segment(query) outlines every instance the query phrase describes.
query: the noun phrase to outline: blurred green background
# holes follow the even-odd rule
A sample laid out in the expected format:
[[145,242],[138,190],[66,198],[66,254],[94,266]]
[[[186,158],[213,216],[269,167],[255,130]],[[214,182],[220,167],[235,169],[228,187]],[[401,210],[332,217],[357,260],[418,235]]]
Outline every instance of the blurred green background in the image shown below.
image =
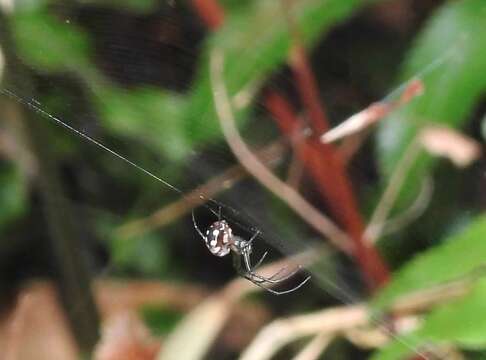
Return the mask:
[[[277,0],[219,1],[225,12],[225,23],[216,31],[208,30],[196,10],[196,1],[75,1],[33,0],[0,3],[0,117],[0,297],[6,330],[24,291],[35,280],[56,284],[78,347],[89,354],[100,340],[100,319],[106,320],[106,313],[99,304],[97,289],[90,291],[93,279],[126,280],[132,284],[173,285],[177,288],[158,288],[164,300],[133,307],[151,336],[162,342],[161,350],[189,310],[236,276],[230,261],[211,256],[193,229],[188,206],[184,211],[170,206],[185,197],[52,121],[49,114],[85,133],[163,179],[186,195],[236,164],[216,121],[207,57],[214,48],[225,52],[225,83],[232,97],[251,83],[257,89],[250,105],[237,111],[238,124],[247,143],[258,150],[281,136],[261,102],[264,90],[279,89],[303,112],[287,61],[292,40],[282,2]],[[425,1],[295,0],[290,12],[308,49],[322,101],[334,125],[388,95],[403,82],[417,76],[424,82],[425,93],[386,117],[369,136],[347,167],[365,219],[369,219],[383,192],[415,138],[425,126],[441,124],[475,139],[481,153],[471,166],[458,169],[450,161],[421,151],[404,176],[392,214],[403,214],[420,195],[425,182],[434,184],[426,209],[392,233],[381,236],[377,245],[394,272],[391,283],[371,301],[376,311],[385,311],[400,296],[465,278],[472,289],[447,304],[438,303],[420,315],[423,322],[402,341],[396,340],[371,351],[338,339],[320,357],[328,359],[348,358],[401,359],[414,348],[443,345],[463,358],[481,359],[486,348],[486,288],[480,274],[486,258],[486,219],[481,214],[485,206],[486,170],[482,152],[485,137],[486,41],[486,4],[485,0]],[[237,234],[248,238],[256,227],[264,231],[261,250],[273,245],[275,254],[289,246],[297,251],[323,242],[306,224],[248,176],[241,181],[216,184],[214,197],[227,206],[222,212],[236,224]],[[246,348],[257,330],[273,318],[309,312],[341,303],[324,282],[316,282],[285,298],[262,294],[251,298],[244,308],[262,321],[231,329],[236,335],[215,337],[200,358],[233,359]],[[359,272],[349,260],[335,253],[323,259],[326,270],[316,266],[313,270],[366,297]],[[307,199],[318,198],[313,183],[304,173],[300,189]],[[202,229],[216,219],[207,207],[199,207],[196,214]],[[282,177],[293,157],[287,146],[274,171]],[[293,358],[302,344],[297,342],[274,358]],[[144,293],[138,288],[126,287],[125,297]],[[313,204],[326,213],[326,205],[313,199]],[[7,334],[0,345],[11,346]]]

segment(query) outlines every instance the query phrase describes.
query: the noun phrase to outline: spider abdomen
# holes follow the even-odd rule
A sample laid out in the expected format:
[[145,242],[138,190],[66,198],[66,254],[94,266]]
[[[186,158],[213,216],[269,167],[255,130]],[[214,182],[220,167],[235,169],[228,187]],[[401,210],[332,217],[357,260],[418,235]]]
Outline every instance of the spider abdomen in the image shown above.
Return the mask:
[[216,256],[222,257],[228,254],[231,250],[231,246],[233,242],[233,237],[232,230],[224,219],[213,223],[208,229],[206,233],[205,240],[206,245],[211,253]]

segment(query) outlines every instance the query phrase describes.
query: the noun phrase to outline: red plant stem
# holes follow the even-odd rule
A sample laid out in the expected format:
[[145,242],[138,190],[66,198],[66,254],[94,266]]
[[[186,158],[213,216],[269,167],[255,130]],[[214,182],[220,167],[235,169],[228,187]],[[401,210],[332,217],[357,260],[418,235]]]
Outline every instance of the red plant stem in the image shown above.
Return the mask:
[[[314,150],[302,154],[302,159],[307,165],[308,170],[314,178],[319,191],[328,204],[332,212],[345,228],[355,243],[355,257],[367,278],[369,284],[372,289],[382,285],[389,280],[389,270],[374,246],[365,245],[363,237],[365,227],[348,177],[343,162],[333,145],[321,143],[317,137],[329,129],[329,123],[319,97],[318,87],[304,48],[298,43],[298,36],[293,36],[296,40],[292,50],[290,62],[301,98],[308,113],[314,136],[310,137],[307,142]],[[289,107],[288,111],[293,111]]]
[[206,26],[212,30],[216,30],[218,28],[223,24],[224,20],[224,10],[219,4],[217,0],[192,0],[193,5],[197,12],[199,16],[206,25]]
[[318,88],[310,65],[304,50],[301,46],[294,45],[290,54],[290,63],[297,85],[297,87],[310,120],[314,133],[321,134],[329,129],[329,123],[325,112],[323,106],[320,101]]
[[[356,261],[361,268],[372,290],[388,281],[388,270],[375,248],[361,241],[364,227],[358,212],[352,212],[344,204],[342,193],[349,197],[344,201],[355,201],[350,193],[346,175],[339,177],[340,173],[330,170],[337,167],[340,161],[339,157],[331,146],[320,144],[318,139],[310,139],[301,143],[298,149],[298,154],[306,167],[319,185],[318,189],[329,204],[334,215],[339,219],[347,220],[352,225],[344,224],[354,242],[354,256]],[[288,136],[294,133],[295,127],[299,125],[294,111],[287,101],[279,94],[272,92],[267,95],[265,102],[267,108],[271,112],[282,132]]]
[[[313,130],[314,136],[302,142],[299,147],[298,154],[317,185],[318,190],[329,206],[333,214],[353,239],[355,248],[354,255],[356,262],[360,267],[371,289],[375,289],[388,281],[389,277],[389,271],[383,260],[377,251],[372,245],[368,245],[363,241],[364,223],[358,210],[354,195],[342,161],[334,147],[328,144],[322,144],[317,137],[327,131],[329,127],[325,112],[320,102],[316,83],[304,50],[297,40],[291,58],[291,63],[299,92],[309,116]],[[275,91],[268,94],[265,100],[265,104],[286,136],[290,139],[299,124],[295,113],[287,101]],[[193,0],[193,5],[199,15],[210,29],[215,30],[224,23],[224,9],[218,4],[217,0]]]

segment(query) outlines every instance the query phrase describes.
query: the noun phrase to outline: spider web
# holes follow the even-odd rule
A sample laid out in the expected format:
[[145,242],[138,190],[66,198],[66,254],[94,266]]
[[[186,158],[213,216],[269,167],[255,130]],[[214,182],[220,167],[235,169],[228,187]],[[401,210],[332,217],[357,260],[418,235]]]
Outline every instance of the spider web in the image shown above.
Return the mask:
[[[59,131],[55,128],[50,129],[51,138],[62,147],[74,142],[75,134],[88,142],[75,145],[88,156],[102,157],[100,149],[108,155],[92,169],[108,164],[113,168],[103,176],[119,176],[118,181],[132,181],[142,175],[156,182],[143,182],[143,190],[158,191],[157,199],[169,204],[177,199],[193,196],[192,191],[236,163],[221,137],[181,145],[184,149],[176,157],[160,153],[160,149],[177,149],[177,138],[173,144],[165,145],[155,144],[152,132],[162,129],[155,119],[148,118],[144,120],[145,133],[131,132],[130,123],[114,130],[112,123],[102,123],[93,106],[85,105],[94,100],[106,105],[109,100],[100,89],[103,85],[97,77],[93,83],[72,74],[72,68],[66,68],[64,74],[52,74],[33,69],[34,76],[31,80],[36,94],[32,97],[23,77],[13,71],[7,74],[9,78],[8,85],[0,88],[0,92],[19,103],[30,112],[39,115],[36,120],[55,123],[68,131]],[[180,96],[189,92],[194,81],[204,34],[202,27],[188,20],[187,8],[175,15],[172,10],[164,7],[157,12],[134,19],[126,14],[106,9],[89,8],[76,11],[57,7],[54,13],[75,26],[83,25],[97,41],[97,62],[111,86],[115,85],[122,102],[124,96],[145,86],[162,87],[171,92],[168,102],[178,100]],[[230,190],[221,195],[207,195],[202,192],[195,194],[204,201],[197,213],[204,225],[214,221],[221,206],[223,215],[241,236],[249,237],[258,229],[264,231],[255,244],[257,248],[266,249],[259,241],[263,240],[285,255],[310,248],[319,242],[304,225],[293,226],[286,224],[295,222],[295,216],[279,204],[271,203],[272,199],[260,185],[250,179],[231,185]],[[310,270],[319,285],[345,304],[361,301],[358,292],[351,289],[332,269],[323,271],[322,266],[332,268],[322,264]],[[279,134],[270,124],[260,125],[266,117],[262,105],[258,104],[243,130],[246,140],[256,146],[266,143]],[[156,54],[157,46],[149,46],[156,40],[135,31],[142,22],[153,20],[153,25],[165,39],[164,52]],[[155,209],[145,194],[142,202],[150,205],[141,211],[136,199],[121,206],[135,209],[130,212],[118,211],[121,218],[147,215]],[[432,62],[415,76],[424,79],[431,73],[439,71],[458,49],[450,47],[456,51],[449,51]],[[292,94],[288,71],[284,69],[266,85]],[[118,19],[134,22],[127,26],[136,34],[127,36],[110,27]],[[349,64],[351,55],[346,53],[346,81],[357,82],[353,66]],[[189,31],[174,43],[170,43],[171,31]],[[387,101],[398,96],[404,88],[398,87],[382,99]],[[187,241],[188,247],[203,246],[193,231],[193,237]],[[198,138],[204,129],[189,129],[188,138]],[[344,119],[346,111],[330,110],[333,116]],[[162,127],[175,134],[182,129],[172,129],[167,120]],[[149,99],[158,91],[151,88],[143,95]],[[182,17],[189,28],[177,29]],[[87,162],[86,158],[75,156],[75,161]],[[190,221],[181,219],[182,226],[186,226]],[[356,111],[363,107],[361,103],[356,105]],[[250,131],[259,124],[258,132]],[[218,184],[223,189],[226,185],[223,181]],[[143,114],[143,100],[139,109]],[[73,67],[84,65],[73,62]],[[336,67],[337,74],[343,70]],[[93,144],[97,149],[88,149]],[[160,104],[161,109],[168,104]],[[378,99],[365,99],[372,102]]]
[[[145,86],[162,86],[169,90],[185,93],[191,90],[191,83],[197,75],[195,68],[198,63],[198,55],[204,35],[203,25],[188,19],[188,9],[173,11],[172,7],[163,7],[150,15],[133,16],[107,8],[85,7],[76,10],[57,6],[52,13],[59,19],[65,21],[68,26],[84,26],[95,40],[97,66],[103,70],[105,75],[120,91],[121,96]],[[33,97],[24,93],[25,86],[24,79],[13,71],[8,72],[10,80],[7,87],[0,88],[2,93],[43,118],[63,127],[67,132],[55,132],[55,137],[65,137],[67,142],[75,141],[72,135],[76,135],[114,157],[105,161],[121,161],[161,184],[155,185],[178,197],[186,197],[188,193],[202,184],[213,175],[234,164],[234,158],[228,155],[230,149],[219,139],[207,141],[193,149],[189,168],[176,161],[153,154],[159,149],[152,146],[152,138],[117,135],[117,131],[102,123],[92,107],[82,112],[83,105],[93,96],[102,103],[107,103],[98,90],[100,79],[91,84],[71,73],[76,64],[74,60],[72,69],[68,67],[65,76],[40,72],[32,68],[37,77],[32,81],[37,91],[50,93],[45,102],[37,95]],[[217,216],[220,207],[225,218],[249,237],[258,229],[263,231],[261,238],[285,254],[290,254],[313,245],[295,230],[284,226],[264,209],[269,199],[259,185],[247,180],[243,185],[235,185],[230,194],[219,201],[202,193],[197,193],[207,211],[204,218]],[[155,54],[156,45],[153,38],[137,31],[136,26],[148,21],[154,26],[162,26],[164,31],[180,31],[184,33],[179,39],[183,44],[174,43],[164,44],[162,53]],[[452,45],[451,49],[425,67],[416,77],[423,78],[436,71],[459,50]],[[286,92],[292,92],[288,71],[285,70],[266,86]],[[277,133],[271,126],[264,126],[258,135],[250,131],[245,138],[249,141],[264,142],[274,138]],[[111,28],[113,21],[128,22],[129,35],[117,34],[115,29]],[[382,101],[388,101],[400,95],[406,83],[384,96]],[[248,127],[261,120],[263,105],[257,104],[254,118]],[[175,161],[181,169],[175,179],[168,175],[174,167],[164,163]],[[143,125],[150,131],[158,130],[154,119],[147,118]],[[89,99],[78,99],[80,88],[74,88],[77,81],[87,89],[83,95]],[[353,68],[347,60],[347,81],[353,82]],[[62,94],[58,88],[63,86],[75,94]],[[141,148],[140,152],[132,151],[130,147]],[[156,71],[164,68],[161,64],[167,64],[168,70]],[[149,153],[138,158],[139,153],[144,152]],[[46,47],[45,54],[46,58],[50,49]],[[58,98],[65,95],[60,105]],[[254,191],[259,196],[250,196]],[[86,150],[97,156],[97,152]],[[133,176],[139,177],[135,171]]]

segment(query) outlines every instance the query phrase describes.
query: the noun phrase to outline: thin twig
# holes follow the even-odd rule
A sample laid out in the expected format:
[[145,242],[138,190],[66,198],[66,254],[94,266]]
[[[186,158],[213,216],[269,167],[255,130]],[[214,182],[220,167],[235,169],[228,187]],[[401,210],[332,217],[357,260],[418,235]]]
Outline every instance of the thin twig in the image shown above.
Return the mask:
[[332,336],[329,336],[329,334],[322,333],[316,335],[292,360],[315,360],[319,359],[322,353],[328,345],[329,345],[333,338]]
[[375,242],[380,236],[387,218],[401,190],[406,177],[414,163],[421,150],[420,144],[417,138],[414,138],[410,143],[396,167],[394,172],[390,177],[389,182],[372,215],[365,232],[365,238],[370,242]]
[[402,317],[407,315],[411,315],[424,312],[436,306],[462,297],[471,291],[481,275],[483,275],[480,271],[476,271],[445,283],[435,285],[413,292],[403,295],[394,301],[388,311],[391,314]]
[[[312,169],[322,169],[321,173],[337,185],[329,188],[326,193],[329,197],[329,205],[340,208],[335,210],[336,214],[345,214],[346,223],[355,224],[351,232],[357,246],[354,250],[354,254],[359,264],[361,264],[364,272],[369,280],[374,283],[373,286],[383,283],[388,277],[388,272],[379,255],[374,249],[363,246],[361,236],[362,230],[362,226],[355,225],[359,223],[360,216],[356,206],[346,206],[353,202],[353,196],[343,171],[345,171],[341,163],[341,176],[333,176],[327,177],[327,169],[322,167],[322,160],[320,156],[315,157],[314,165],[321,164],[318,166],[311,166]],[[296,191],[289,187],[284,188],[291,191],[287,193],[286,197],[295,198],[295,202],[304,204],[304,208],[309,208],[306,214],[300,210],[300,215],[310,223],[321,233],[329,234],[331,228],[335,234],[339,236],[344,234],[341,230],[326,218],[321,221],[318,219],[323,217],[321,213],[314,208],[303,199]],[[314,100],[317,100],[317,107],[313,107],[313,114],[321,117],[325,116],[322,109],[318,103],[317,94],[317,90],[311,93]],[[333,164],[339,162],[337,158],[327,151],[326,163]],[[214,31],[217,27],[211,25],[203,15],[207,25]],[[317,133],[322,133],[327,127],[318,126]],[[328,182],[323,182],[319,181],[323,191],[326,191],[327,186],[323,186]],[[350,253],[351,245],[346,245],[346,252]],[[305,83],[309,78],[309,76],[300,77]],[[310,75],[311,79],[313,74],[304,71],[303,75]],[[269,172],[270,176],[279,181],[281,181]],[[341,195],[335,200],[334,194]],[[277,193],[277,196],[281,196],[284,192]],[[296,60],[303,59],[300,55]],[[308,65],[305,70],[311,70]],[[328,151],[330,146],[324,146]],[[345,244],[344,239],[339,242]],[[264,173],[266,169],[262,166]],[[198,8],[197,3],[193,4]],[[329,238],[335,241],[334,237]],[[240,142],[246,147],[244,142]],[[342,189],[349,190],[343,192]],[[313,87],[316,89],[315,82]],[[346,208],[342,209],[343,205]]]
[[[377,327],[373,328],[369,327],[359,327],[352,329],[348,330],[343,334],[345,338],[353,344],[361,349],[374,349],[383,347],[387,343],[389,342],[389,337],[385,330],[384,332],[382,327]],[[409,317],[404,320],[409,324],[416,324],[415,318]]]
[[388,235],[404,228],[420,217],[425,211],[430,203],[434,189],[433,179],[430,177],[425,177],[422,187],[413,204],[402,212],[393,217],[388,219],[383,226],[381,236]]
[[[116,232],[120,237],[127,238],[138,236],[170,223],[176,219],[186,214],[193,208],[202,205],[217,194],[230,188],[238,181],[242,179],[248,174],[244,167],[239,164],[228,168],[218,175],[213,177],[204,184],[196,188],[180,199],[158,210],[147,217],[131,221],[117,228]],[[281,158],[284,148],[281,141],[278,140],[258,151],[259,157],[263,163],[272,166]]]
[[248,148],[240,136],[236,127],[235,121],[222,75],[223,63],[223,54],[217,50],[213,50],[210,57],[210,75],[217,115],[224,135],[229,146],[236,157],[249,173],[253,175],[256,179],[276,196],[281,199],[298,214],[304,220],[332,242],[337,248],[349,254],[352,249],[348,236],[336,226],[331,220],[326,217],[310,204],[298,193],[292,188],[279,179],[264,166]]
[[293,153],[287,173],[287,181],[286,181],[288,185],[298,191],[300,186],[300,184],[304,174],[304,169],[303,165],[298,156],[294,153]]
[[324,133],[320,138],[321,142],[326,143],[332,143],[368,128],[400,107],[408,103],[414,98],[423,94],[424,90],[424,86],[421,80],[417,79],[412,79],[406,86],[398,100],[387,102],[384,101],[373,103],[363,110],[353,115],[339,125]]
[[[158,356],[158,360],[199,359],[203,358],[210,346],[217,338],[230,316],[232,311],[236,305],[244,296],[256,291],[262,291],[262,289],[245,279],[238,277],[229,283],[222,289],[211,296],[201,303],[182,320],[171,334],[165,339],[164,344]],[[259,269],[259,273],[263,276],[268,276],[285,267],[292,267],[297,265],[308,266],[322,256],[322,251],[319,249],[312,249],[302,253],[274,262]],[[190,348],[187,346],[188,340],[191,344]],[[194,339],[194,334],[198,335]]]
[[344,306],[322,310],[314,313],[296,316],[285,319],[278,319],[268,325],[261,330],[251,344],[245,350],[241,355],[240,360],[265,360],[269,359],[283,346],[294,340],[319,333],[333,337],[347,330],[368,324],[369,318],[368,309],[363,305],[356,305],[352,306]]
[[[299,338],[319,334],[326,334],[332,338],[341,334],[349,339],[358,346],[365,348],[383,345],[390,336],[397,337],[373,319],[373,315],[364,304],[342,306],[319,311],[310,314],[276,320],[262,329],[243,354],[251,354],[246,358],[254,360],[266,359],[290,342]],[[187,315],[165,341],[158,359],[168,360],[184,358],[197,359],[202,358],[223,328],[230,317],[231,311],[243,297],[254,291],[262,291],[260,288],[241,278],[236,278],[215,294],[202,302]],[[439,286],[433,291],[426,289],[413,294],[400,297],[389,307],[389,312],[401,316],[395,323],[398,333],[409,332],[417,323],[416,314],[440,303],[454,299],[464,294],[463,290],[467,290],[467,285],[475,279],[473,277],[466,283],[456,282],[450,286]],[[300,264],[307,266],[322,257],[322,251],[318,249],[310,249],[303,253],[275,262],[261,268],[260,272],[264,276],[274,273],[279,269]],[[196,332],[198,334],[196,342],[192,341]],[[187,341],[191,341],[191,347],[187,347]],[[374,322],[376,327],[369,328]],[[208,318],[212,321],[205,322]]]
[[343,162],[346,166],[351,162],[353,158],[358,152],[366,141],[368,133],[366,130],[359,133],[350,136],[346,138],[342,142],[339,146],[339,151],[341,158]]
[[[342,335],[348,338],[362,348],[379,347],[386,343],[390,338],[401,339],[399,334],[408,333],[419,324],[417,315],[439,304],[456,299],[466,294],[472,287],[479,274],[473,274],[467,279],[462,279],[435,287],[422,290],[412,294],[407,294],[396,299],[390,307],[388,312],[398,316],[395,322],[397,334],[391,332],[378,322],[373,320],[374,316],[366,304],[360,304],[343,306],[322,310],[304,315],[299,315],[275,320],[263,328],[243,353],[240,360],[264,360],[269,359],[283,347],[293,341],[308,336],[326,336],[331,339],[337,336]],[[426,355],[415,350],[417,355],[428,360]],[[371,330],[368,326],[374,326]],[[411,346],[405,342],[404,345]]]
[[305,142],[305,137],[301,136],[301,129],[297,128],[295,133],[290,140],[292,150],[293,148],[290,164],[287,173],[287,184],[298,191],[300,182],[304,174],[304,168],[303,164],[298,155],[299,153],[299,148],[304,140]]

